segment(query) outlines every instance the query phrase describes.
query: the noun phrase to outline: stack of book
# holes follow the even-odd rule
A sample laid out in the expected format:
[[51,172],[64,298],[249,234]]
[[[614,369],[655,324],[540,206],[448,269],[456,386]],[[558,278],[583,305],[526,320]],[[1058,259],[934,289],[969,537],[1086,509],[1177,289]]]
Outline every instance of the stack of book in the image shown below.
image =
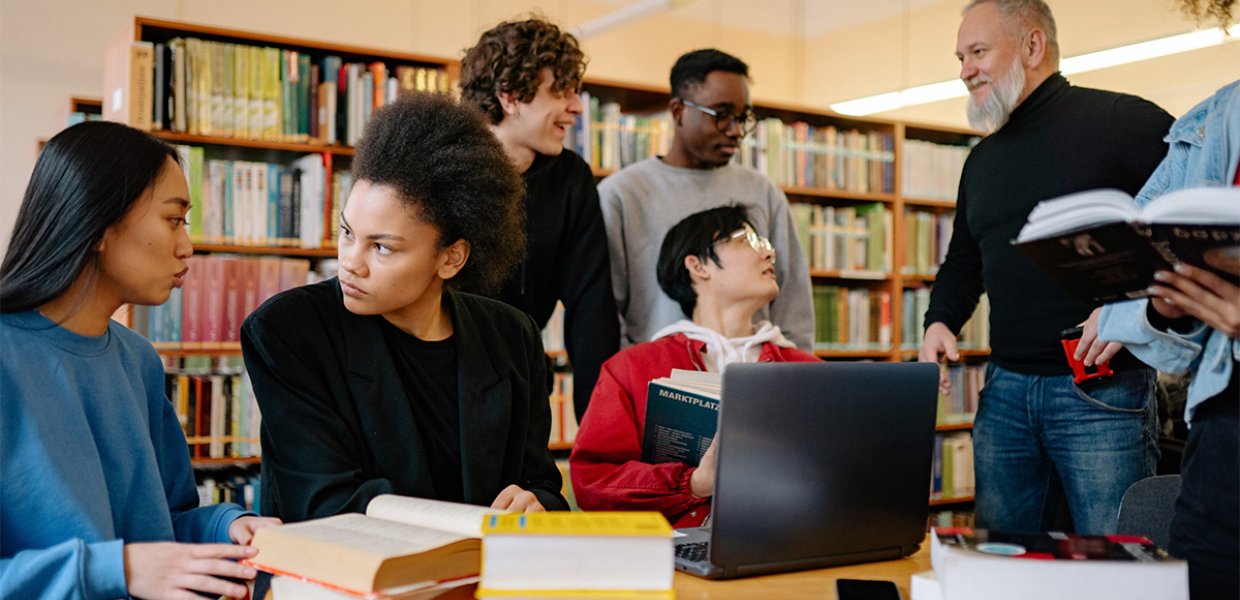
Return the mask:
[[1128,600],[1188,600],[1187,564],[1170,556],[1147,539],[1139,536],[1099,536],[1058,533],[1009,533],[968,528],[936,528],[931,535],[931,558],[934,572],[914,575],[910,585],[912,600],[988,600],[996,598],[1011,600],[1043,600],[1049,598],[1122,598]]

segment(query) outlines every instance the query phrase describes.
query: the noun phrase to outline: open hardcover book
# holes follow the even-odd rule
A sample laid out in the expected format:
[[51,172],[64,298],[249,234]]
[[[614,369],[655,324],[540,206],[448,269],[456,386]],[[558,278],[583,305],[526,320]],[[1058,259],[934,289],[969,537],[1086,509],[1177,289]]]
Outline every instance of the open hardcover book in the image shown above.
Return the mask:
[[654,379],[648,384],[646,414],[642,447],[642,461],[647,463],[680,462],[696,466],[709,447],[717,430],[721,384],[719,374],[673,369],[670,377]]
[[1235,284],[1240,284],[1240,188],[1212,187],[1177,190],[1159,197],[1139,209],[1131,197],[1122,191],[1110,189],[1087,191],[1039,203],[1030,214],[1027,223],[1013,242],[1015,248],[1072,293],[1091,305],[1144,297],[1156,270],[1170,270],[1177,261],[1206,269]]
[[370,501],[365,514],[351,513],[257,530],[252,543],[260,552],[247,563],[255,568],[281,576],[306,581],[333,591],[360,598],[383,598],[398,597],[413,590],[478,575],[480,566],[481,528],[484,517],[500,512],[476,506],[392,495],[381,495]]

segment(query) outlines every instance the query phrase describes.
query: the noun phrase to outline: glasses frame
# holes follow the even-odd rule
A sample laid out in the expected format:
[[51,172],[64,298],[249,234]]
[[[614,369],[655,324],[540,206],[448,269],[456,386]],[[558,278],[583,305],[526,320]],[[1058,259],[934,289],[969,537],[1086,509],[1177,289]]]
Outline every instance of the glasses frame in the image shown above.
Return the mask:
[[746,224],[742,228],[737,230],[726,237],[715,242],[716,244],[725,243],[743,237],[750,247],[756,252],[761,253],[769,250],[772,254],[772,263],[774,263],[776,251],[768,238],[757,233],[750,225]]
[[750,135],[756,127],[757,120],[752,108],[746,108],[742,114],[738,115],[731,114],[723,115],[717,110],[680,97],[680,102],[686,106],[693,108],[713,118],[718,131],[725,134],[734,126],[738,126],[742,135]]

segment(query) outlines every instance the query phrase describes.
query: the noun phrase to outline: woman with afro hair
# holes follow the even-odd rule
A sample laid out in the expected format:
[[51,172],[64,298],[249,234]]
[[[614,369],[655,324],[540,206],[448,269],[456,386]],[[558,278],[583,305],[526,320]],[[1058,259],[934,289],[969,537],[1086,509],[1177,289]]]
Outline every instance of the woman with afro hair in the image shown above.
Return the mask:
[[502,303],[454,288],[485,289],[501,282],[520,258],[524,247],[521,180],[479,114],[439,95],[420,95],[400,100],[377,112],[368,126],[353,161],[354,186],[340,215],[338,277],[278,294],[247,318],[242,329],[242,349],[262,415],[262,511],[291,522],[363,510],[379,494],[400,494],[525,512],[565,508],[560,475],[547,448],[550,425],[544,354],[538,330],[529,316]]

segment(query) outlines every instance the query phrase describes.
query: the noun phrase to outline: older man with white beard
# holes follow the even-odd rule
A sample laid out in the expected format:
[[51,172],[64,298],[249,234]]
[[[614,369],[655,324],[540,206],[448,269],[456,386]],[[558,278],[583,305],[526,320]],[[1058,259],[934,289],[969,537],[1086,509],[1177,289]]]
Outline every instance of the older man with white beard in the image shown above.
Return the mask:
[[1151,102],[1133,96],[1072,86],[1058,71],[1059,55],[1054,18],[1042,0],[974,0],[964,9],[956,53],[962,65],[961,78],[970,89],[969,123],[989,133],[972,151],[962,172],[953,234],[945,262],[939,270],[925,321],[928,325],[920,355],[922,361],[959,360],[954,336],[973,313],[982,291],[990,295],[991,357],[974,427],[977,519],[980,525],[996,529],[1034,531],[1051,529],[1065,500],[1076,531],[1099,534],[1114,532],[1120,498],[1130,483],[1152,474],[1158,457],[1155,434],[1154,372],[1120,348],[1110,363],[1116,373],[1109,381],[1084,388],[1076,386],[1060,343],[1060,331],[1084,323],[1083,345],[1102,344],[1096,341],[1096,307],[1078,301],[1011,248],[1010,244],[1038,201],[1092,188],[1118,188],[1135,195],[1167,151],[1162,138],[1173,118]]

